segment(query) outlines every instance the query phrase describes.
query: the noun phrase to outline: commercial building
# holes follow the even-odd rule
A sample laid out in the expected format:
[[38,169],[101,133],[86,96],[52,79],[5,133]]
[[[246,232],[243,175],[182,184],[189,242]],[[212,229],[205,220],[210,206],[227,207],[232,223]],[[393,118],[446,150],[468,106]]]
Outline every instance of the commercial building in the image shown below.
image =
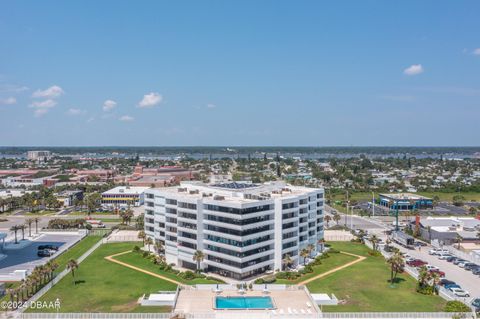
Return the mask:
[[147,235],[156,241],[164,243],[166,260],[181,267],[193,269],[197,267],[192,257],[197,250],[203,251],[205,257],[201,264],[202,269],[236,279],[244,279],[269,271],[284,269],[283,261],[287,255],[291,257],[294,267],[302,262],[298,252],[311,244],[317,250],[319,242],[323,238],[324,190],[304,187],[291,186],[282,182],[274,182],[262,184],[242,183],[235,182],[218,184],[206,184],[199,182],[182,182],[180,186],[157,189],[147,189],[145,196],[145,230]]
[[396,210],[396,209],[404,211],[406,210],[425,209],[429,209],[433,208],[433,200],[430,198],[414,194],[408,193],[397,193],[395,194],[380,194],[380,205],[389,209]]
[[[177,185],[180,181],[191,180],[193,177],[194,172],[191,170],[176,166],[169,166],[146,168],[141,165],[137,165],[134,169],[134,173],[128,176],[123,177],[123,180],[119,180],[132,186],[155,187],[163,187]],[[122,177],[117,177],[117,181],[122,178]]]
[[27,154],[27,159],[40,162],[49,160],[51,157],[52,156],[50,151],[42,150],[38,150],[34,151],[28,151]]
[[143,205],[144,199],[144,193],[149,188],[145,187],[118,186],[105,192],[101,193],[102,199],[102,206],[109,209],[120,208],[124,208],[128,206],[137,207]]
[[[418,223],[422,238],[431,241],[437,241],[443,245],[449,245],[453,244],[457,241],[457,237],[460,236],[463,243],[474,242],[479,242],[480,240],[477,235],[480,230],[480,220],[472,217],[455,217],[433,217],[419,218]],[[413,224],[411,227],[415,227]]]
[[83,191],[81,190],[66,190],[64,191],[59,193],[55,195],[58,201],[60,201],[65,207],[69,207],[74,205],[76,200],[82,200],[83,198]]

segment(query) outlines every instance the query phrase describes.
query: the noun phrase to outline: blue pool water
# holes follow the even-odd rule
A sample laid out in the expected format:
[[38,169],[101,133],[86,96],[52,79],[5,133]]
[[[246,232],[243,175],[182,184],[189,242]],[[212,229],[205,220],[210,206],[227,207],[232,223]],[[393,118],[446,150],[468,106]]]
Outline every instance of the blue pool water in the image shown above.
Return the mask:
[[220,309],[273,309],[273,303],[271,297],[266,296],[264,297],[258,296],[260,297],[241,297],[243,296],[235,297],[223,297],[217,296],[215,302],[216,303],[215,308]]

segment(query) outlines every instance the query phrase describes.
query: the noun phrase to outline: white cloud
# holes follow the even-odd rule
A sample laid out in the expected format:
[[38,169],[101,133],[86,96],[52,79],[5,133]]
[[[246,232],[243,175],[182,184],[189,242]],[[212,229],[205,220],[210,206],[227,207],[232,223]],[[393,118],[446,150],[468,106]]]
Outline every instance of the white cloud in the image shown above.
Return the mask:
[[35,101],[30,104],[30,107],[36,108],[43,109],[53,108],[57,103],[55,100],[51,99],[46,99],[48,100],[40,101]]
[[473,54],[475,55],[479,55],[480,57],[480,48],[477,48],[473,50]]
[[216,105],[212,103],[209,103],[205,106],[210,109],[215,108],[216,108]]
[[404,74],[409,75],[415,75],[420,74],[424,72],[423,66],[420,64],[414,64],[404,70]]
[[135,119],[131,116],[127,115],[124,115],[119,118],[120,121],[129,122],[134,120]]
[[54,85],[44,90],[38,90],[34,92],[32,96],[35,98],[47,98],[51,99],[52,98],[56,98],[64,94],[65,93],[62,88],[56,85]]
[[158,93],[154,92],[150,92],[152,93],[146,94],[144,95],[142,100],[138,103],[138,107],[143,108],[147,108],[152,107],[156,105],[161,103],[163,99],[163,96]]
[[0,100],[0,105],[12,105],[17,103],[17,101],[15,97],[7,97],[9,98],[1,99]]
[[68,115],[77,116],[77,115],[81,115],[85,113],[85,111],[77,108],[70,108],[67,112]]
[[34,112],[35,117],[40,117],[46,114],[47,112],[48,114],[49,109],[47,108],[38,108],[40,109],[36,109]]
[[93,122],[95,119],[94,117],[90,117],[86,122],[89,123]]
[[117,103],[115,101],[108,99],[110,100],[106,100],[103,104],[103,111],[107,112],[110,111],[116,107]]
[[27,88],[29,87],[16,85],[10,84],[3,84],[1,85],[0,86],[0,92],[16,93],[20,93],[29,89]]

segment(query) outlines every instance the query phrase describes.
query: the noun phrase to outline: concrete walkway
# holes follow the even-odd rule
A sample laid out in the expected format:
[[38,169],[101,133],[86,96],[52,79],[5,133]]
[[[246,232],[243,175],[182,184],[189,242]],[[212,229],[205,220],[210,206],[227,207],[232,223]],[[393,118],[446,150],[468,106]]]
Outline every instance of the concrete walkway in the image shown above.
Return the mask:
[[160,279],[168,281],[177,285],[183,285],[183,283],[177,281],[167,277],[151,272],[135,266],[114,259],[114,257],[122,255],[129,253],[131,253],[130,249],[129,251],[127,251],[108,256],[104,257],[105,259],[109,261],[123,266],[132,269],[146,274],[155,277],[160,278]]
[[347,263],[343,265],[330,270],[324,273],[322,273],[311,278],[305,280],[297,284],[300,285],[305,285],[313,281],[331,274],[337,271],[344,269],[353,265],[366,259],[366,257],[346,252],[340,251],[340,253],[347,255],[349,255],[357,258],[357,259],[351,262]]

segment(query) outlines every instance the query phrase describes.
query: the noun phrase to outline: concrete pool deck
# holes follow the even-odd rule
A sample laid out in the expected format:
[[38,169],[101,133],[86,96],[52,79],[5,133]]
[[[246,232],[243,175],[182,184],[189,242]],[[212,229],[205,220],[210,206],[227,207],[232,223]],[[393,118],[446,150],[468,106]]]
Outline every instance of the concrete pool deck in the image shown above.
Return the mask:
[[237,297],[268,296],[272,299],[275,310],[265,310],[253,309],[250,311],[261,312],[274,312],[278,314],[318,314],[319,310],[317,306],[306,289],[303,287],[294,287],[281,290],[273,289],[266,293],[261,290],[248,290],[241,294],[236,290],[224,290],[218,294],[214,289],[209,290],[201,289],[197,289],[193,288],[180,289],[178,295],[174,309],[174,313],[201,313],[208,314],[230,312],[245,312],[245,309],[215,309],[215,297],[220,296],[224,297],[233,296]]

